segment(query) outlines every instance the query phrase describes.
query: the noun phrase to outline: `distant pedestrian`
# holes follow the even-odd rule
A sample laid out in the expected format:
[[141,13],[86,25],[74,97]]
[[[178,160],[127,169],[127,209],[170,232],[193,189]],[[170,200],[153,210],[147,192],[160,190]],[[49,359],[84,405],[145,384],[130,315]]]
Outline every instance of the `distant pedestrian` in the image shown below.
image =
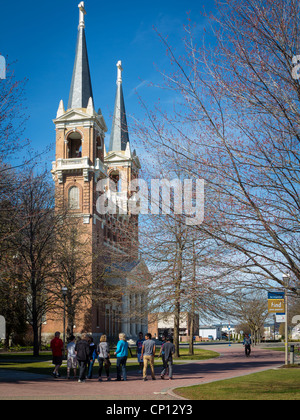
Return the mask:
[[75,346],[75,350],[79,367],[79,378],[78,382],[80,383],[85,382],[86,376],[87,365],[89,360],[90,355],[88,338],[89,338],[87,334],[83,334],[81,340],[77,342]]
[[244,339],[243,344],[245,349],[245,353],[246,357],[249,357],[251,353],[251,343],[252,345],[251,338],[249,337],[250,336],[246,334]]
[[143,344],[142,351],[142,357],[144,365],[143,368],[143,380],[146,381],[147,379],[147,374],[148,362],[150,365],[152,380],[155,380],[154,365],[155,349],[156,351],[155,341],[151,339],[151,335],[152,334],[148,333],[145,336],[145,340]]
[[69,339],[69,343],[67,346],[67,379],[70,379],[70,372],[73,368],[74,378],[76,378],[77,370],[77,359],[75,351],[75,340],[76,340],[74,335],[71,335]]
[[103,366],[104,365],[106,373],[107,379],[109,381],[111,380],[109,371],[111,366],[110,357],[109,346],[107,342],[107,336],[103,334],[100,339],[100,342],[97,348],[99,367],[98,380],[101,381],[103,380],[101,378]]
[[169,379],[173,380],[173,368],[172,370],[173,362],[173,355],[175,352],[175,347],[173,343],[171,343],[171,341],[170,337],[166,337],[166,342],[165,342],[163,347],[164,355],[164,362],[163,369],[161,373],[161,379],[164,379],[164,377],[168,370],[169,375]]
[[92,378],[93,368],[95,361],[97,358],[97,347],[95,343],[94,342],[93,337],[89,336],[88,340],[89,344],[89,352],[88,371],[88,379],[90,379]]
[[141,331],[139,334],[139,338],[136,343],[137,349],[137,357],[139,365],[140,368],[139,373],[142,373],[143,365],[143,361],[141,357],[142,351],[142,347],[145,340],[143,337],[143,333]]
[[117,344],[116,352],[114,354],[116,355],[117,359],[117,381],[121,381],[122,380],[121,375],[121,371],[122,369],[122,374],[124,382],[125,381],[127,381],[126,363],[128,355],[128,344],[126,340],[126,336],[124,333],[120,333],[119,336],[119,340]]
[[60,338],[60,332],[56,331],[55,336],[52,340],[50,344],[51,349],[52,351],[52,355],[53,363],[55,367],[53,373],[52,372],[53,377],[57,378],[60,377],[59,370],[59,369],[62,364],[62,360],[63,342]]
[[166,335],[163,334],[162,337],[162,342],[160,351],[159,356],[163,357],[162,358],[162,362],[164,367],[165,361],[165,355],[164,350],[163,348],[166,342]]

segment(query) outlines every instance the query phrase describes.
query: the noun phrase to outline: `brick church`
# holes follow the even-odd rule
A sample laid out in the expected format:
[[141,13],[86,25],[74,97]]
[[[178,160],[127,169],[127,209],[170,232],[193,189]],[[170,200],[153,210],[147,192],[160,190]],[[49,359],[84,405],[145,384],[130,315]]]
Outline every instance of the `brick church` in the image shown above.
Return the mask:
[[[117,83],[114,112],[108,151],[104,143],[107,126],[100,109],[96,112],[92,88],[85,32],[85,10],[83,1],[79,5],[79,24],[74,68],[67,109],[61,99],[54,124],[56,129],[56,156],[52,166],[52,172],[56,193],[61,199],[56,201],[56,206],[63,204],[68,210],[68,217],[72,219],[80,230],[81,237],[85,239],[85,253],[78,253],[78,259],[82,258],[82,265],[91,265],[86,281],[90,291],[83,298],[74,318],[73,334],[85,332],[92,334],[96,340],[103,334],[112,337],[117,337],[119,332],[124,332],[128,338],[135,338],[140,331],[146,332],[148,327],[147,320],[147,284],[150,277],[146,264],[140,259],[138,241],[139,217],[128,210],[128,201],[133,194],[128,188],[130,181],[137,178],[141,167],[138,156],[131,148],[128,130],[122,83],[122,62],[117,63]],[[42,337],[51,337],[56,330],[63,332],[63,310],[59,310],[47,315],[42,327]],[[110,194],[114,197],[115,211],[97,212],[97,201],[104,191],[108,197],[112,183],[115,188]],[[96,289],[107,290],[114,293],[104,296]],[[100,268],[105,275],[99,276]],[[68,313],[68,299],[65,303]]]

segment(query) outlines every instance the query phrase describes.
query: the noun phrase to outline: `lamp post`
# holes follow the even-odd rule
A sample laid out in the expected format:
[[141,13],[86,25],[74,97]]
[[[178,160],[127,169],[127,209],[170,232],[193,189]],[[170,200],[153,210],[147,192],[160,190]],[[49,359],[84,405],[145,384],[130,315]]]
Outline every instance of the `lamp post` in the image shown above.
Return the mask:
[[62,287],[61,291],[63,296],[64,302],[64,308],[63,325],[63,356],[65,359],[65,332],[66,330],[65,326],[66,322],[66,299],[67,291],[68,291],[67,287]]
[[282,277],[285,289],[285,365],[288,365],[288,299],[287,294],[289,283],[290,275],[288,274],[283,274]]

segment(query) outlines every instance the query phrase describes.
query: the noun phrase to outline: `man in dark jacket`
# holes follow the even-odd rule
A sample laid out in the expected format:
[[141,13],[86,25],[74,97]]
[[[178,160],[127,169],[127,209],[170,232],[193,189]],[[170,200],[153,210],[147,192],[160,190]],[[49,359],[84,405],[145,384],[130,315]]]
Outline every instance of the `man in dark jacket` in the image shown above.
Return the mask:
[[163,347],[164,355],[164,359],[163,370],[161,373],[161,379],[164,379],[164,377],[167,371],[167,367],[169,370],[169,379],[172,380],[173,378],[173,372],[172,368],[173,362],[173,355],[175,352],[175,347],[173,343],[171,343],[171,339],[170,337],[166,337],[166,341]]
[[80,341],[77,342],[75,346],[75,350],[79,367],[79,378],[78,382],[80,383],[85,382],[87,365],[89,360],[89,347],[88,336],[87,334],[83,334]]
[[245,353],[246,357],[249,357],[251,353],[251,338],[246,333],[243,343],[245,349]]

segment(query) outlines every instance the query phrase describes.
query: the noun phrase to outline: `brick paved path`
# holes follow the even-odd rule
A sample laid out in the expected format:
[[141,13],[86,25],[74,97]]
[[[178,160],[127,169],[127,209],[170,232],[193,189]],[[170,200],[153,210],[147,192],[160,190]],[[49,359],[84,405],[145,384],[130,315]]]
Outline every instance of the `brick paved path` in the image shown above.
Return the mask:
[[63,378],[58,379],[37,375],[23,374],[19,372],[13,372],[6,370],[0,370],[0,399],[85,399],[120,400],[168,400],[178,398],[171,392],[174,388],[198,384],[240,376],[276,367],[284,364],[284,353],[255,348],[250,358],[245,358],[242,345],[230,346],[220,346],[214,350],[218,351],[221,355],[219,358],[196,362],[185,363],[181,365],[174,365],[174,377],[173,381],[160,379],[160,370],[156,369],[157,381],[152,381],[149,374],[147,382],[142,381],[141,375],[136,372],[128,372],[128,382],[116,382],[114,375],[111,382],[98,382],[96,378],[89,380],[82,384],[75,381],[68,381]]

